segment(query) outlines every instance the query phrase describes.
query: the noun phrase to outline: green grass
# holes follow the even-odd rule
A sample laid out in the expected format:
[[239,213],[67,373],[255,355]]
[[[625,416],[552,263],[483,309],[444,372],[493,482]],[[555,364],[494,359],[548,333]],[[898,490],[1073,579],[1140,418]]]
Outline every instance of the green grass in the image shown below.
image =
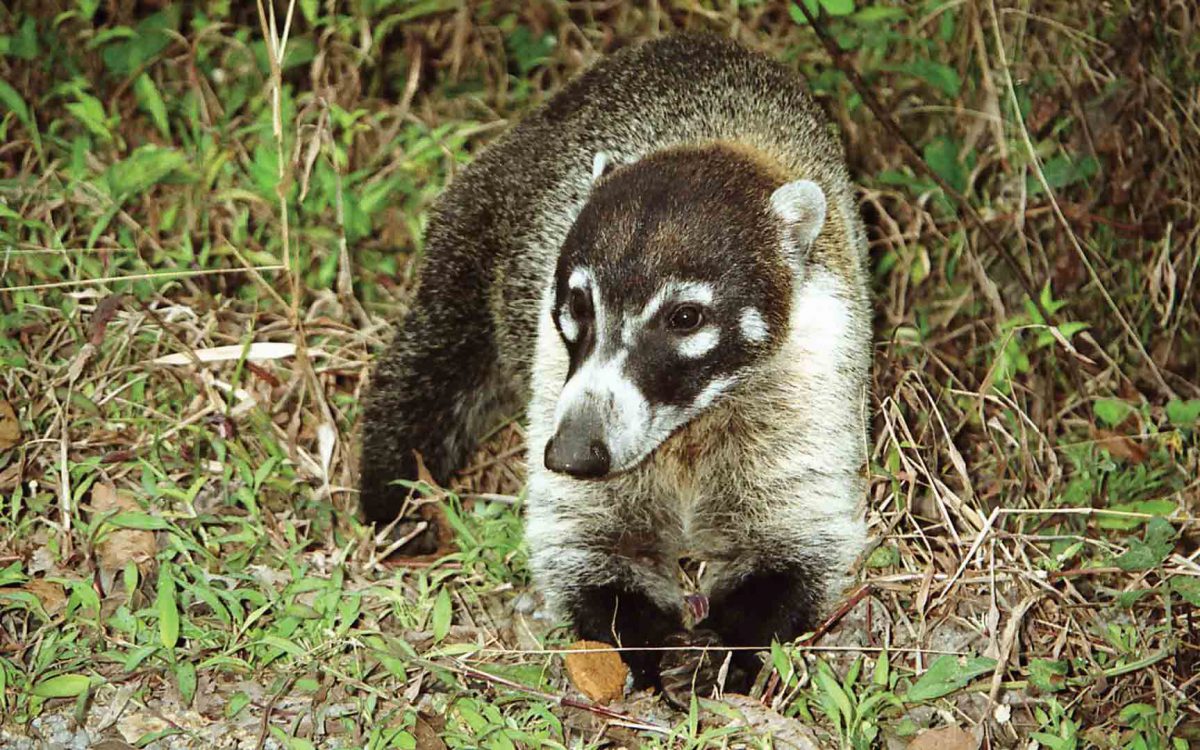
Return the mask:
[[[950,724],[979,729],[995,747],[1036,739],[1043,747],[1183,748],[1200,741],[1200,531],[1200,203],[1200,44],[1168,2],[1005,5],[814,0],[809,3],[933,172],[969,200],[1032,279],[1053,328],[958,203],[942,193],[871,113],[794,7],[751,1],[728,7],[543,2],[510,12],[496,5],[429,2],[296,3],[282,57],[275,57],[254,3],[124,4],[61,1],[0,8],[0,398],[13,405],[21,437],[7,441],[0,410],[0,707],[5,741],[34,731],[46,716],[68,715],[90,729],[142,746],[167,737],[201,746],[360,747],[451,747],[767,747],[814,738],[822,747],[875,748]],[[355,432],[370,362],[408,298],[430,203],[472,154],[596,55],[616,45],[684,26],[733,34],[796,66],[841,129],[871,229],[878,335],[869,521],[881,540],[860,575],[871,588],[816,644],[774,644],[752,707],[720,701],[675,714],[647,695],[610,707],[631,721],[612,723],[558,700],[577,697],[555,652],[571,640],[569,629],[531,615],[521,531],[520,429],[501,430],[452,493],[426,488],[453,521],[455,551],[439,559],[380,564],[383,547],[355,517]],[[219,347],[235,347],[231,360],[196,363]],[[289,10],[275,7],[277,34]]]

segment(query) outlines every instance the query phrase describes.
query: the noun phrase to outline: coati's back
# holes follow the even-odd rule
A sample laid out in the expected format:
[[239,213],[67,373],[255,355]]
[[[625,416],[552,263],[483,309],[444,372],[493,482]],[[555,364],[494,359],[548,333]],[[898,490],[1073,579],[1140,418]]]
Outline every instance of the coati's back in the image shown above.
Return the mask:
[[[678,35],[624,49],[596,64],[483,152],[448,187],[431,218],[417,299],[376,370],[365,414],[361,492],[366,519],[387,522],[400,511],[408,491],[390,482],[416,478],[415,451],[439,482],[461,467],[476,440],[502,416],[528,416],[528,538],[535,582],[584,637],[651,647],[669,642],[756,645],[793,637],[812,624],[864,542],[864,529],[854,510],[863,489],[865,399],[870,341],[866,244],[840,147],[794,73],[763,56],[716,36]],[[654,654],[631,654],[635,677],[669,686],[683,673]],[[742,653],[734,661],[741,681],[751,666]]]

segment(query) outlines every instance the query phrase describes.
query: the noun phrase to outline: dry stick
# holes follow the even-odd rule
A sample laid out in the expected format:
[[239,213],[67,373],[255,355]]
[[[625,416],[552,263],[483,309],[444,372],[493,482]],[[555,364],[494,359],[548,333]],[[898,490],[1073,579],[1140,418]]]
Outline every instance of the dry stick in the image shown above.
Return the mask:
[[1027,612],[1040,597],[1036,594],[1031,594],[1021,601],[1011,613],[1003,633],[989,690],[989,706],[995,706],[1002,686],[1002,681],[1013,652],[1019,638],[1019,630]]
[[[223,268],[219,269],[204,269],[157,272],[55,282],[9,287],[0,287],[0,292],[33,291],[57,288],[100,285],[115,282],[147,280],[187,278],[211,275],[218,275],[244,272],[248,270],[244,268]],[[271,271],[286,268],[281,265],[254,266],[255,271]]]
[[797,645],[804,647],[812,647],[825,635],[852,609],[868,595],[874,589],[869,582],[862,585],[850,596],[815,629],[811,637],[806,640],[801,640]]
[[610,720],[619,722],[631,728],[667,734],[668,729],[589,701],[582,701],[562,695],[555,695],[469,666],[456,659],[451,663],[441,663],[419,658],[410,658],[409,660],[428,669],[445,669],[464,677],[479,679],[568,707],[590,712]]
[[260,727],[260,732],[255,746],[256,750],[261,750],[264,746],[270,730],[270,718],[279,699],[290,690],[291,686],[299,676],[296,672],[288,675],[278,691],[273,694],[264,709]]
[[[320,142],[330,145],[330,161],[335,177],[335,213],[338,226],[338,240],[339,262],[336,284],[336,293],[345,310],[360,326],[365,327],[370,324],[370,318],[354,295],[351,278],[352,273],[345,227],[344,194],[341,164],[336,164],[336,150],[333,146],[332,138],[328,132],[320,131],[316,136]],[[324,106],[329,107],[327,101]]]
[[60,446],[60,471],[59,484],[60,506],[64,533],[63,538],[63,554],[69,558],[72,546],[71,522],[72,518],[72,495],[70,485],[70,474],[68,466],[69,450],[69,421],[67,416],[71,403],[71,393],[74,389],[74,381],[69,381],[67,388],[67,397],[64,403],[59,403],[57,397],[52,395],[52,399],[59,407],[59,419],[61,423]]
[[1044,175],[1036,149],[1022,119],[1009,67],[994,3],[990,0],[987,5],[991,20],[994,38],[1011,105],[1017,114],[1020,133],[1034,168],[1034,172],[1047,195],[1056,218],[1066,233],[1080,260],[1088,272],[1090,279],[1099,289],[1106,303],[1112,311],[1126,334],[1133,342],[1155,378],[1162,392],[1173,400],[1178,397],[1166,382],[1153,359],[1145,349],[1141,340],[1108,292],[1070,225]]
[[[1048,326],[1057,327],[1056,318],[1043,305],[1032,279],[1009,250],[992,231],[989,225],[964,196],[927,165],[915,146],[888,114],[852,64],[803,2],[796,4],[823,45],[834,63],[846,76],[880,123],[899,141],[921,173],[931,178],[946,195],[964,211],[981,232],[989,244],[994,247],[1015,275],[1026,294]],[[1078,392],[1082,394],[1085,390],[1078,368],[1066,368]]]

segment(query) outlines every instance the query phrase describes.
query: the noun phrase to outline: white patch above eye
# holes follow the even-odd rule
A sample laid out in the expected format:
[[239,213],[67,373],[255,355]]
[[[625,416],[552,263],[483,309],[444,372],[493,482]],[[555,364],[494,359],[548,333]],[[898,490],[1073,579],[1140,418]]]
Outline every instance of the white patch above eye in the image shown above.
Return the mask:
[[741,310],[740,321],[740,330],[744,339],[751,343],[761,343],[769,337],[769,330],[766,322],[759,311],[754,308],[748,307]]
[[709,353],[718,345],[720,338],[719,328],[713,326],[703,328],[699,331],[688,336],[679,342],[677,349],[681,356],[692,359],[697,359],[703,357]]
[[573,270],[568,279],[568,288],[573,289],[580,289],[585,288],[591,285],[592,277],[590,270],[584,267],[578,267]]
[[670,297],[678,302],[691,302],[706,305],[711,305],[714,297],[713,286],[706,282],[690,281],[686,282],[674,282],[665,288],[671,292]]
[[[601,298],[599,285],[595,280],[590,269],[582,266],[574,269],[568,279],[568,288],[572,290],[586,290],[589,294],[592,305],[592,310],[596,331],[605,331],[606,320]],[[570,305],[569,300],[564,302],[560,317],[560,326],[565,337],[572,341],[578,336],[580,321],[576,321],[570,314]],[[575,331],[574,336],[568,333],[567,326],[562,321],[567,318],[571,318]]]
[[817,184],[809,180],[796,180],[779,187],[770,198],[771,209],[786,225],[784,240],[785,249],[790,255],[803,251],[819,236],[826,219],[827,205],[825,194]]
[[[571,313],[571,308],[569,300],[563,302],[559,314],[559,327],[564,338],[568,341],[573,343],[578,339],[580,332],[580,324]],[[594,295],[594,285],[591,271],[585,267],[576,267],[571,273],[568,279],[568,289],[579,290],[589,289]]]

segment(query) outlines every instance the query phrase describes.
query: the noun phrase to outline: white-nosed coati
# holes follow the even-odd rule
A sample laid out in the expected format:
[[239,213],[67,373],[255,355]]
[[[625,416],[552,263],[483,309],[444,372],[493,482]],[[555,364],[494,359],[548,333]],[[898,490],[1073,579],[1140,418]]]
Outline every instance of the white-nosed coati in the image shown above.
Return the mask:
[[[769,58],[716,36],[681,34],[623,49],[591,67],[484,151],[449,185],[432,215],[416,301],[375,372],[365,416],[361,492],[367,520],[392,521],[408,492],[392,480],[416,478],[415,450],[439,482],[461,466],[478,437],[504,414],[526,409],[528,419],[527,540],[535,583],[582,637],[631,647],[687,644],[765,646],[810,630],[867,542],[858,504],[865,494],[866,406],[871,341],[866,239],[839,143],[795,74]],[[651,650],[625,652],[638,686],[659,683],[675,698],[712,686],[720,658]],[[746,689],[758,665],[751,651],[735,651],[727,674],[726,689]]]

